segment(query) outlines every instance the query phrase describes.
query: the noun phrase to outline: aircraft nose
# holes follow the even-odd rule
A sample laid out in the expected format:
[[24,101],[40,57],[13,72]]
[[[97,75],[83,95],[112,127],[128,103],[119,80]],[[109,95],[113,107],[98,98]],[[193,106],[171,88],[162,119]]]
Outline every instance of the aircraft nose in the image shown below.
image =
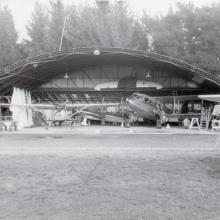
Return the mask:
[[132,98],[128,97],[129,98],[126,98],[125,102],[129,105],[133,104],[132,103]]
[[130,98],[126,98],[125,101],[129,103],[130,103]]

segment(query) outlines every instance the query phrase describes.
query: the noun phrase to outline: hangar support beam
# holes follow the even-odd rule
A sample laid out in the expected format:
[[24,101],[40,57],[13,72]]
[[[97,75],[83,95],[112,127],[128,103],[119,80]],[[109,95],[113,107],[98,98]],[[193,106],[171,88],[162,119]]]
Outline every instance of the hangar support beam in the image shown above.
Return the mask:
[[[197,83],[202,84],[203,82],[208,83],[218,90],[220,87],[220,78],[214,75],[192,65],[176,59],[163,55],[155,53],[137,50],[121,48],[103,48],[91,47],[89,48],[75,48],[67,50],[50,52],[15,63],[0,70],[0,93],[11,90],[10,89],[14,86],[26,87],[32,89],[40,86],[46,81],[63,73],[62,71],[66,71],[66,65],[69,71],[83,71],[85,68],[103,65],[120,65],[120,61],[125,64],[136,65],[140,64],[143,65],[150,65],[154,62],[156,67],[158,64],[167,68],[170,66],[178,73],[179,70],[183,70],[184,74],[189,74],[189,80],[194,76],[193,80]],[[99,53],[95,52],[99,51]]]

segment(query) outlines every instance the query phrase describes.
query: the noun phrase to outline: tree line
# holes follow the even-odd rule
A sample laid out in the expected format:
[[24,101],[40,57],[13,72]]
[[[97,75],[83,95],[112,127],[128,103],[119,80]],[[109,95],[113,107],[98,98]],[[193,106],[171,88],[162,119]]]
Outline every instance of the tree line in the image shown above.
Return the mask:
[[165,15],[151,16],[145,12],[139,17],[133,15],[128,6],[124,1],[118,1],[114,3],[91,5],[82,4],[80,7],[72,5],[65,6],[61,0],[53,0],[47,5],[36,3],[30,19],[26,27],[28,38],[18,44],[18,37],[11,12],[7,7],[0,7],[0,68],[13,63],[18,60],[48,52],[58,50],[60,42],[64,21],[66,18],[66,24],[62,46],[62,50],[77,47],[89,47],[93,46],[112,47],[121,47],[155,52],[179,59],[197,66],[214,74],[219,75],[220,67],[219,59],[220,55],[220,4],[214,4],[210,6],[205,6],[201,8],[197,7],[191,3],[182,3],[178,2],[174,11],[171,6],[169,12]]

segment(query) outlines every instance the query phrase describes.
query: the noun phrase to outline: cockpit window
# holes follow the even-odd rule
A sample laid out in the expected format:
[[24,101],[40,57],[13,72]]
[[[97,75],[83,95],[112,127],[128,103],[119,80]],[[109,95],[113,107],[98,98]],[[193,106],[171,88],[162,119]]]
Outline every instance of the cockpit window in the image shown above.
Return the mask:
[[140,98],[140,96],[136,94],[133,94],[134,97],[138,99]]
[[163,110],[162,105],[161,103],[158,103],[158,107],[161,112]]
[[146,102],[150,101],[149,100],[149,98],[145,97],[144,100]]

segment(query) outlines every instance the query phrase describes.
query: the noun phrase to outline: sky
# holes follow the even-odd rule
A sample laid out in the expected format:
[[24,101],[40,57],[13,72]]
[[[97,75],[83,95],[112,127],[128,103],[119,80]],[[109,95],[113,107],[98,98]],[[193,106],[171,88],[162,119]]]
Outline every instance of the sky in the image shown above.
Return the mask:
[[[16,29],[20,40],[23,38],[27,38],[26,32],[26,28],[25,27],[30,17],[34,7],[34,5],[36,1],[44,3],[48,3],[50,1],[48,0],[0,0],[1,5],[7,5],[10,9],[12,12],[14,19]],[[168,10],[169,6],[175,4],[176,0],[126,0],[128,1],[131,8],[134,12],[134,13],[138,15],[139,14],[144,10],[145,10],[149,13],[154,14],[160,13],[165,14]],[[187,2],[192,1],[195,5],[200,7],[204,5],[208,5],[212,3],[220,3],[220,0],[181,0],[179,1]],[[63,0],[64,3],[68,5],[69,4],[74,4],[78,5],[83,0]],[[95,1],[93,0],[87,0],[87,2],[91,3]]]

